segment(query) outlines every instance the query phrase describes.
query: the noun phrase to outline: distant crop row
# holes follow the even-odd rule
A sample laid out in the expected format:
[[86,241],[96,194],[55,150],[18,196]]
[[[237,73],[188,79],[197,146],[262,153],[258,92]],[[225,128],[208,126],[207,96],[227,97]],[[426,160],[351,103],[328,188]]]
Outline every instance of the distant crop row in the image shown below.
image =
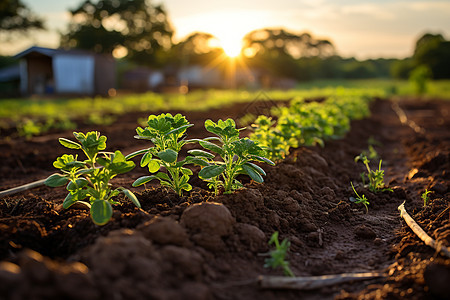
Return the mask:
[[264,147],[268,153],[269,158],[275,160],[283,159],[289,152],[291,148],[296,148],[302,145],[324,145],[324,141],[341,137],[350,129],[350,120],[361,119],[370,115],[369,104],[373,98],[363,92],[357,93],[352,93],[342,93],[338,96],[327,97],[323,102],[307,102],[302,98],[293,99],[288,107],[275,108],[271,111],[276,118],[274,121],[271,117],[262,115],[258,117],[253,125],[254,131],[250,137]]
[[261,101],[268,101],[289,100],[297,97],[308,98],[314,98],[331,96],[344,92],[351,92],[358,93],[362,91],[371,96],[382,96],[384,93],[382,89],[353,89],[323,88],[321,89],[255,92],[227,90],[194,91],[185,95],[175,94],[158,94],[152,93],[127,95],[111,98],[105,98],[53,99],[49,100],[37,99],[13,99],[0,101],[0,131],[12,128],[16,128],[19,135],[29,137],[43,134],[52,129],[65,130],[78,128],[75,121],[84,123],[105,125],[110,124],[116,120],[117,116],[130,112],[143,112],[152,113],[173,110],[191,111],[196,110],[204,111],[215,108],[220,108],[235,103],[251,102],[256,100]]

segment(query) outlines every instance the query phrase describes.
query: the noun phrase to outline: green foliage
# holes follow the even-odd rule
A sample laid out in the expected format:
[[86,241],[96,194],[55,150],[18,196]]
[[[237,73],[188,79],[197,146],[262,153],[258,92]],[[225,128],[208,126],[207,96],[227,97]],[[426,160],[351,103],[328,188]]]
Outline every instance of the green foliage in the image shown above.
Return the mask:
[[122,192],[127,197],[138,207],[140,207],[140,203],[134,194],[128,190],[122,187],[112,189],[109,181],[117,175],[129,172],[135,167],[134,163],[126,160],[124,156],[120,151],[110,152],[100,152],[106,149],[106,142],[107,138],[96,131],[92,131],[85,134],[81,132],[73,132],[77,142],[60,137],[59,141],[64,147],[76,150],[82,150],[88,159],[80,162],[77,156],[65,154],[57,158],[53,165],[56,168],[60,170],[63,174],[53,174],[46,179],[45,184],[51,187],[56,187],[66,185],[69,192],[63,203],[63,207],[67,209],[76,202],[82,203],[90,207],[90,212],[93,222],[98,225],[103,225],[109,222],[112,216],[112,208],[111,204],[118,204],[113,198]]
[[366,155],[361,154],[355,157],[355,162],[361,161],[364,165],[366,167],[367,173],[361,173],[361,177],[364,185],[366,185],[366,177],[368,180],[368,187],[371,192],[378,193],[376,192],[391,191],[393,190],[389,188],[385,188],[384,179],[384,170],[381,169],[382,160],[380,158],[378,169],[372,170],[369,165],[370,162]]
[[425,94],[427,90],[427,84],[430,79],[431,79],[432,75],[431,69],[424,65],[422,65],[415,68],[415,69],[411,71],[409,79],[412,84],[413,84],[415,92],[420,95]]
[[368,211],[368,205],[370,204],[368,200],[364,194],[362,194],[362,196],[359,195],[355,189],[352,182],[351,181],[351,185],[354,192],[356,196],[356,198],[354,197],[350,197],[350,201],[359,204],[357,203],[361,203],[365,206],[366,210],[366,214]]
[[[223,187],[225,193],[231,193],[235,190],[243,187],[242,183],[235,178],[240,174],[247,175],[253,180],[259,183],[263,183],[264,170],[252,162],[262,162],[274,165],[272,161],[266,158],[264,150],[256,143],[252,140],[248,138],[239,138],[239,131],[243,129],[236,129],[235,121],[230,119],[224,120],[220,120],[216,123],[210,120],[205,120],[205,127],[207,131],[216,135],[216,137],[210,137],[202,140],[198,140],[199,144],[207,151],[190,151],[190,154],[194,155],[195,160],[194,163],[204,166],[199,173],[199,177],[209,183],[209,187],[214,188],[216,195],[220,187]],[[215,155],[209,152],[210,151],[219,155],[222,161],[214,161]],[[211,142],[216,140],[218,144]]]
[[429,200],[430,200],[430,198],[429,194],[434,192],[432,191],[428,191],[428,189],[427,189],[422,193],[421,197],[424,202],[424,206],[426,206],[427,205]]
[[277,161],[285,158],[289,153],[289,149],[291,144],[296,142],[290,139],[291,134],[285,131],[281,131],[279,127],[273,126],[276,122],[272,120],[272,118],[264,115],[260,115],[255,121],[252,125],[254,131],[251,136],[252,139],[259,142],[260,146],[265,149],[268,157],[273,160]]
[[295,276],[289,267],[289,262],[285,259],[290,246],[290,242],[286,239],[283,240],[280,245],[278,238],[278,231],[275,231],[272,235],[269,241],[269,245],[275,244],[275,249],[269,252],[270,258],[265,259],[264,267],[268,268],[269,267],[275,269],[281,266],[285,275],[293,277]]
[[450,78],[450,41],[447,40],[440,34],[425,33],[424,35],[417,40],[415,49],[413,57],[416,67],[425,66],[430,69],[435,79],[441,79]]
[[[181,196],[183,191],[189,191],[193,188],[188,182],[191,175],[193,174],[191,170],[184,166],[192,162],[190,157],[180,161],[178,161],[179,152],[185,144],[193,141],[185,140],[185,134],[187,129],[193,125],[188,122],[185,117],[180,114],[173,116],[170,113],[157,115],[150,115],[147,122],[148,126],[144,128],[138,127],[136,131],[138,135],[135,138],[149,140],[155,145],[149,148],[137,151],[127,156],[127,160],[138,155],[143,155],[140,164],[141,167],[148,167],[150,173],[156,173],[155,175],[140,177],[133,184],[134,188],[153,180],[159,180],[162,186],[166,186],[174,190],[177,194]],[[166,169],[167,173],[158,171],[162,168]]]
[[369,106],[370,98],[362,93],[354,95],[341,91],[332,97],[328,97],[324,102],[307,102],[301,98],[297,98],[291,101],[290,106],[277,109],[274,114],[277,116],[277,122],[272,121],[270,117],[262,116],[258,117],[253,125],[254,131],[250,137],[261,145],[267,151],[269,159],[276,160],[281,159],[288,155],[290,148],[295,148],[301,145],[317,145],[324,146],[324,142],[328,139],[334,139],[343,136],[350,128],[350,121],[354,119],[360,119],[370,115]]

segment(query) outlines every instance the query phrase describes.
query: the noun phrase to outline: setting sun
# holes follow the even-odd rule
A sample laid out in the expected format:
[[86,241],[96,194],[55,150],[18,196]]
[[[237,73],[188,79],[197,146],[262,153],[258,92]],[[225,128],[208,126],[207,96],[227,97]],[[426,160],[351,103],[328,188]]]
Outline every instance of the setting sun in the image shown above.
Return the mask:
[[242,41],[238,39],[220,39],[220,44],[225,53],[228,57],[236,57],[241,53],[242,47]]

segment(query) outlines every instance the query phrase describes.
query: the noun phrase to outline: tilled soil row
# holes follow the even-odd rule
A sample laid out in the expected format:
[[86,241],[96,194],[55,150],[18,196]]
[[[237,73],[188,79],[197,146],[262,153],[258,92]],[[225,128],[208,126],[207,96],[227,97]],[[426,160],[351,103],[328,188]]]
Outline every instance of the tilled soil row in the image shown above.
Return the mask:
[[[192,179],[193,191],[183,197],[158,187],[136,190],[143,209],[138,209],[128,202],[116,207],[111,223],[101,227],[93,225],[88,212],[82,208],[65,210],[60,207],[66,191],[44,187],[4,199],[0,204],[0,254],[3,261],[0,265],[0,294],[3,299],[130,299],[333,299],[371,299],[410,298],[423,299],[445,295],[445,285],[432,285],[449,271],[449,262],[433,252],[404,227],[396,208],[402,201],[429,233],[444,244],[449,245],[448,202],[448,140],[449,125],[444,111],[449,109],[448,102],[437,101],[425,104],[416,101],[400,102],[407,115],[416,118],[416,123],[427,130],[425,136],[418,135],[409,127],[400,122],[389,101],[376,101],[372,107],[372,117],[352,123],[352,130],[341,140],[329,141],[324,148],[304,147],[295,150],[287,159],[273,167],[263,166],[267,173],[264,185],[243,180],[247,188],[230,195],[213,196],[200,181]],[[288,260],[296,276],[322,275],[352,272],[385,272],[385,277],[309,291],[263,290],[256,285],[257,275],[282,275],[282,271],[263,268],[265,255],[271,248],[267,243],[273,231],[279,231],[281,239],[288,238],[291,244]],[[17,141],[0,144],[2,157],[11,158],[2,168],[5,188],[20,182],[21,173],[28,182],[52,171],[43,164],[58,156],[62,150],[46,136],[30,141]],[[386,180],[394,192],[371,193],[362,186],[360,174],[365,168],[354,162],[354,157],[369,147],[370,142],[383,160]],[[135,116],[127,116],[111,128],[97,129],[109,136],[108,148],[134,150],[133,140]],[[191,122],[200,124],[207,118],[216,119],[239,114],[239,106],[226,111],[193,114],[187,117]],[[348,201],[353,194],[350,183],[354,182],[357,192],[366,195],[370,203],[367,214],[364,206]],[[127,178],[118,179],[116,183],[127,187],[146,170],[136,170]],[[426,188],[433,191],[429,205],[423,210],[419,194]],[[432,110],[426,120],[413,115],[420,109]],[[206,136],[199,127],[192,135]],[[28,153],[38,153],[28,158]],[[17,160],[22,163],[17,169]]]

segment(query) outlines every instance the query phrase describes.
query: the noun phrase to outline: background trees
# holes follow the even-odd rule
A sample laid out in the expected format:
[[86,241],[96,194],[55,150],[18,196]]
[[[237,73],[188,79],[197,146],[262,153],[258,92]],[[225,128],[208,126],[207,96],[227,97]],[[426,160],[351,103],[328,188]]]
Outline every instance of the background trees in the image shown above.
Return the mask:
[[17,32],[24,33],[31,29],[44,29],[44,22],[41,18],[36,15],[24,4],[19,0],[0,0],[0,33],[12,33]]
[[95,1],[86,0],[77,8],[70,11],[72,16],[67,35],[61,36],[61,46],[66,47],[87,49],[102,53],[111,53],[119,57],[126,56],[130,61],[145,65],[156,65],[161,64],[161,52],[169,49],[172,45],[173,30],[169,22],[165,9],[160,5],[152,5],[149,0],[135,0],[131,1],[111,0],[101,0]]

